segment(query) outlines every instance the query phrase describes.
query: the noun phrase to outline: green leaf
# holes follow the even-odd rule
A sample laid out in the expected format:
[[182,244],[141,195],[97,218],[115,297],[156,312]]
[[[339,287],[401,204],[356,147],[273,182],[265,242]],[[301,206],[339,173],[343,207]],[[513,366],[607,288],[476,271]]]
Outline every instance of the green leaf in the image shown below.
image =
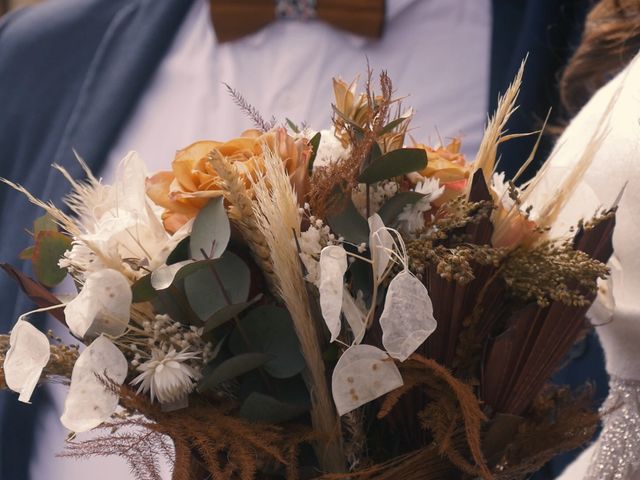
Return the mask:
[[334,113],[340,117],[344,122],[352,128],[353,128],[355,132],[363,136],[364,132],[364,131],[362,127],[353,122],[346,116],[340,111],[337,108],[334,104],[332,104],[332,108]]
[[343,237],[348,242],[358,245],[362,243],[368,243],[369,235],[369,227],[366,219],[360,214],[350,198],[347,201],[343,210],[328,217],[327,221],[333,232]]
[[397,217],[403,210],[404,206],[414,204],[421,200],[426,195],[415,192],[399,192],[384,203],[379,210],[378,213],[386,226],[394,226],[397,222]]
[[167,258],[166,265],[170,265],[184,261],[189,259],[189,251],[190,237],[186,237],[181,240]]
[[131,288],[133,297],[132,302],[134,303],[145,302],[153,300],[157,295],[157,291],[152,287],[151,282],[151,273],[142,277],[135,282],[133,284]]
[[358,178],[358,182],[370,184],[424,169],[427,164],[427,157],[426,153],[423,149],[415,148],[401,148],[389,152],[375,160],[362,172]]
[[389,133],[404,122],[410,119],[411,117],[409,116],[407,117],[400,117],[390,122],[382,128],[382,129],[378,135],[381,136],[385,135],[385,134]]
[[321,132],[318,132],[310,139],[309,144],[311,145],[312,149],[308,165],[308,171],[310,175],[312,174],[313,166],[318,152],[319,146],[321,139]]
[[232,333],[229,340],[229,348],[235,355],[251,351],[260,352],[271,355],[272,359],[264,365],[264,369],[271,375],[277,378],[289,378],[299,373],[305,368],[305,364],[289,313],[286,309],[270,305],[255,308],[239,320],[239,325]]
[[[198,262],[199,266],[195,268],[191,265],[187,265],[183,269],[190,269],[185,277],[184,287],[189,304],[193,310],[202,321],[206,321],[217,312],[228,305],[246,302],[248,298],[251,280],[250,271],[247,265],[236,255],[227,251],[218,259],[206,262]],[[176,278],[183,276],[181,271],[177,274]]]
[[271,359],[270,355],[262,353],[246,353],[234,356],[223,361],[203,377],[197,388],[199,392],[203,392],[212,389],[221,383],[235,378],[258,368]]
[[71,246],[71,242],[70,238],[54,230],[40,230],[35,238],[35,243],[32,258],[33,268],[36,278],[44,285],[48,287],[53,287],[60,283],[67,276],[67,271],[59,267],[58,263],[65,253]]
[[230,320],[239,315],[262,298],[262,293],[247,302],[245,302],[228,305],[223,307],[208,318],[205,322],[204,331],[205,333],[211,331]]
[[58,231],[58,226],[53,217],[47,213],[42,216],[36,219],[33,224],[34,228],[34,236],[41,232],[48,231]]
[[286,122],[289,127],[294,133],[298,134],[300,133],[300,129],[293,121],[288,118],[285,118]]
[[259,421],[273,423],[279,423],[287,421],[297,417],[305,413],[308,409],[308,407],[301,405],[282,402],[268,395],[258,392],[252,392],[246,399],[242,405],[239,413],[242,418],[251,421]]
[[227,247],[230,237],[230,223],[224,207],[224,201],[223,196],[210,200],[204,208],[200,211],[195,219],[190,239],[190,248],[191,258],[198,260],[220,257]]

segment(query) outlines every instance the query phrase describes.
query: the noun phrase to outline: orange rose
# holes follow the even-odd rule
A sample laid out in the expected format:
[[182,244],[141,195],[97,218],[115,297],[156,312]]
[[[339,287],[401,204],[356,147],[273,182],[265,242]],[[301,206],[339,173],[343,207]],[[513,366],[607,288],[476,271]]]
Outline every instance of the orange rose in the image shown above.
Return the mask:
[[[436,149],[422,144],[416,144],[415,147],[424,149],[427,153],[428,162],[427,167],[417,173],[422,177],[437,178],[441,185],[445,187],[444,193],[433,204],[438,207],[464,193],[470,175],[472,170],[471,165],[466,163],[464,156],[460,151],[461,141],[456,138],[451,141],[446,147],[441,146]],[[415,182],[421,180],[416,175],[408,176]]]
[[295,139],[289,136],[283,128],[265,133],[254,130],[243,132],[242,136],[226,142],[210,141],[199,141],[177,152],[170,171],[159,172],[147,179],[147,195],[158,205],[165,208],[163,219],[165,229],[172,234],[196,214],[210,199],[224,194],[223,186],[219,177],[207,159],[207,154],[215,148],[231,163],[235,163],[248,188],[250,183],[247,177],[260,170],[263,164],[263,146],[265,145],[279,156],[282,160],[300,199],[304,197],[308,189],[308,176],[307,171],[310,149],[305,139]]

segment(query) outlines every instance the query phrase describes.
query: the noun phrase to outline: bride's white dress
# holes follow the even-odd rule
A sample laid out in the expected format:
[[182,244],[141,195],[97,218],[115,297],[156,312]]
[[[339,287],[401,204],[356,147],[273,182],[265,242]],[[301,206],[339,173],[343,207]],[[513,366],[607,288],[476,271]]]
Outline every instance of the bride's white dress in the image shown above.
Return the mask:
[[582,180],[564,208],[552,232],[556,236],[564,234],[582,218],[590,219],[598,208],[613,206],[622,190],[613,240],[614,254],[610,261],[611,275],[609,280],[601,285],[599,296],[589,313],[604,348],[607,372],[610,376],[610,395],[603,408],[603,432],[598,440],[567,468],[560,478],[564,480],[591,479],[640,479],[640,165],[640,54],[626,68],[599,90],[570,124],[558,142],[542,181],[534,188],[530,203],[537,205],[556,193],[558,187],[582,156],[590,141],[599,129],[606,135]]

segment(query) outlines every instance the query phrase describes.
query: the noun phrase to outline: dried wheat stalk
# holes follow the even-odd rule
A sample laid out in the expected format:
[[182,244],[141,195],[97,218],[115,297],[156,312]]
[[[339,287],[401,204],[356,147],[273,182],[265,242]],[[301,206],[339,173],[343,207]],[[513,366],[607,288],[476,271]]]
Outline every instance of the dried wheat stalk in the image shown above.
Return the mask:
[[316,452],[324,470],[332,472],[344,471],[345,461],[341,446],[340,424],[328,388],[317,329],[312,315],[295,241],[295,237],[300,235],[301,216],[297,206],[297,198],[283,165],[275,155],[265,147],[264,173],[257,179],[251,178],[255,199],[253,209],[257,226],[261,231],[269,248],[275,276],[275,288],[278,295],[284,302],[292,318],[295,329],[307,367],[304,376],[312,398],[311,417],[314,430],[319,433],[321,440],[315,444]]

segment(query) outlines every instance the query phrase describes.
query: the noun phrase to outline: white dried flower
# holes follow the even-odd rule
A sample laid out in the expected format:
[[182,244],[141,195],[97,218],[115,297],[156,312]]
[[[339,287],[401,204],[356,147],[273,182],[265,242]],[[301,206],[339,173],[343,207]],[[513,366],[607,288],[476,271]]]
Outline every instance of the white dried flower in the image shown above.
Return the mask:
[[188,363],[200,357],[197,353],[186,351],[177,352],[173,347],[166,353],[159,349],[152,349],[152,358],[138,366],[136,370],[143,372],[131,381],[134,386],[139,384],[138,393],[148,393],[152,401],[158,400],[162,404],[173,403],[183,399],[194,390],[195,383],[200,377],[200,372]]
[[431,203],[442,195],[444,191],[444,186],[440,186],[438,178],[425,178],[414,186],[414,191],[426,195],[422,199],[415,203],[410,205],[406,205],[398,217],[399,222],[398,229],[403,233],[410,236],[425,225],[424,213],[431,209]]
[[514,199],[509,195],[509,191],[510,187],[509,183],[505,179],[505,172],[499,173],[494,173],[492,180],[492,188],[495,193],[502,204],[505,210],[509,211],[514,207],[515,203]]

